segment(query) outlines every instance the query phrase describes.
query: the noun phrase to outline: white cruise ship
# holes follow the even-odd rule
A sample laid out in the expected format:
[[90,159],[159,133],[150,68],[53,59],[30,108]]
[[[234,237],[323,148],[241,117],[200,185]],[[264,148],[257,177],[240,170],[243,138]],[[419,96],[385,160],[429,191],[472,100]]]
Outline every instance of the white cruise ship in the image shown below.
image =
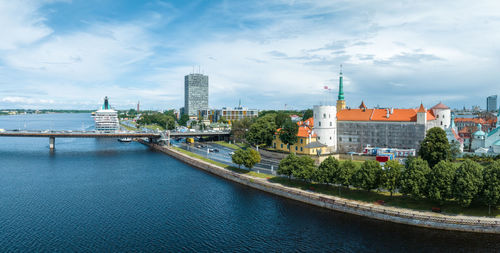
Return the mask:
[[95,119],[95,127],[96,131],[103,132],[114,132],[118,130],[119,128],[119,122],[118,115],[117,111],[113,110],[110,105],[108,99],[107,95],[104,100],[104,104],[103,105],[100,109],[95,112],[94,121]]

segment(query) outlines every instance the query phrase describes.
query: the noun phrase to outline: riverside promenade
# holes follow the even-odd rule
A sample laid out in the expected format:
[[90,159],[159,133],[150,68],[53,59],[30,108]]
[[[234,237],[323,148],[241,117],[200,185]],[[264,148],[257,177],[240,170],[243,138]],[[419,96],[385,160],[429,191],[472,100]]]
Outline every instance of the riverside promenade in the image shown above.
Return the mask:
[[264,178],[260,178],[238,173],[210,163],[197,159],[168,147],[139,140],[140,143],[147,145],[154,149],[162,152],[190,165],[229,180],[257,189],[280,196],[336,211],[347,213],[390,222],[428,228],[468,232],[500,234],[500,219],[494,218],[463,216],[458,215],[454,216],[430,212],[418,211],[400,208],[382,206],[375,204],[345,199],[290,187],[284,186],[280,184],[270,182]]

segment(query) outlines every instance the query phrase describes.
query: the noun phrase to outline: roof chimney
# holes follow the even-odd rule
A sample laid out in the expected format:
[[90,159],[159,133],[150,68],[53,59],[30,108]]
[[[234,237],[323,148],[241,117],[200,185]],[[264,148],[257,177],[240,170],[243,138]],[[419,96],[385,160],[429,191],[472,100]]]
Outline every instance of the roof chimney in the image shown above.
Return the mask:
[[394,112],[394,108],[391,107],[390,114],[393,114]]
[[389,118],[390,116],[390,111],[388,107],[386,110],[386,118]]

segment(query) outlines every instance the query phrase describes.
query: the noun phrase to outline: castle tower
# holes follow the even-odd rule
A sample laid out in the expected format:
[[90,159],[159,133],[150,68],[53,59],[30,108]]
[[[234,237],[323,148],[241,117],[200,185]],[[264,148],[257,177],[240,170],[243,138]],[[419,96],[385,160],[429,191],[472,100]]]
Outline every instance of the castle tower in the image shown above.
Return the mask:
[[422,103],[421,104],[417,112],[417,124],[422,124],[426,125],[427,123],[427,112]]
[[337,112],[340,112],[341,110],[346,108],[346,104],[344,99],[343,84],[343,78],[342,69],[342,65],[340,65],[340,69],[339,84],[339,91],[338,98],[337,102],[336,107]]
[[441,103],[439,103],[433,107],[431,109],[433,113],[436,118],[436,124],[435,126],[445,129],[449,128],[451,125],[451,109],[447,106],[440,102]]
[[337,124],[337,114],[336,107],[331,105],[315,105],[313,108],[314,131],[317,135],[317,141],[328,146],[334,153],[337,149],[337,130],[336,132]]

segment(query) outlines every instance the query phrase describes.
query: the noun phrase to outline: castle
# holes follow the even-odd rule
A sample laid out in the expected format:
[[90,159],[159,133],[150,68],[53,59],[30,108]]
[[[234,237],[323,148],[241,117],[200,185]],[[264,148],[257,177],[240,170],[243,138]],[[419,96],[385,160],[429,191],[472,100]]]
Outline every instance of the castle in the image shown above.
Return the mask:
[[318,105],[314,106],[313,111],[314,132],[317,136],[317,141],[327,146],[331,153],[338,152],[342,153],[351,152],[360,152],[368,145],[376,147],[382,147],[406,149],[418,149],[420,143],[424,138],[427,130],[434,127],[439,127],[446,131],[449,142],[457,142],[462,146],[464,141],[458,136],[458,132],[454,124],[450,108],[441,102],[427,110],[421,103],[419,107],[409,109],[387,108],[368,108],[363,101],[357,109],[346,108],[343,91],[343,80],[342,71],[340,71],[339,84],[339,93],[336,106],[326,105]]

